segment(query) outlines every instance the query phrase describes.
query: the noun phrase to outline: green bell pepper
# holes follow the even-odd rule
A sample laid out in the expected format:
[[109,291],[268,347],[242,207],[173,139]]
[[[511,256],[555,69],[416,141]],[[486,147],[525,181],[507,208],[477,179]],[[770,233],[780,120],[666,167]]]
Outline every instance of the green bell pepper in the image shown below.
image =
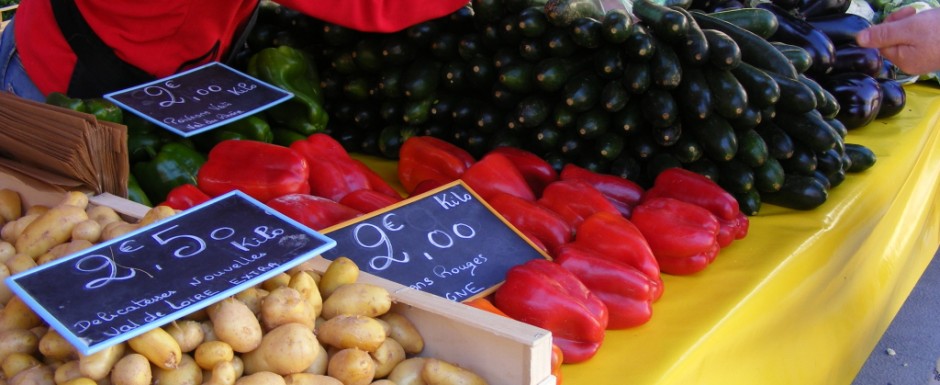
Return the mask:
[[240,140],[251,140],[270,143],[275,139],[271,128],[265,119],[258,115],[252,115],[191,137],[197,148],[201,151],[207,153],[217,144],[222,141],[231,139]]
[[328,122],[328,114],[324,108],[318,73],[312,61],[301,50],[283,45],[278,47],[268,47],[257,52],[249,60],[247,67],[247,72],[254,77],[293,93],[293,98],[270,108],[265,112],[275,121],[303,135],[308,135],[325,130]]
[[284,128],[272,128],[273,138],[272,143],[287,147],[288,147],[294,142],[300,140],[306,140],[307,136],[302,135],[292,130]]
[[88,111],[84,101],[79,98],[73,98],[59,92],[51,92],[46,98],[45,103],[69,109],[70,110],[87,113]]
[[153,202],[161,202],[165,200],[167,195],[173,188],[183,184],[196,184],[199,169],[206,161],[205,156],[194,149],[181,142],[171,142],[163,145],[152,160],[135,163],[132,171],[138,179],[138,183],[142,189]]
[[95,115],[97,119],[105,121],[123,124],[123,111],[120,107],[108,100],[103,98],[90,98],[84,100],[85,105],[88,113]]
[[152,207],[152,203],[144,192],[141,188],[136,178],[133,173],[129,173],[128,178],[127,194],[127,198],[132,201],[148,206]]

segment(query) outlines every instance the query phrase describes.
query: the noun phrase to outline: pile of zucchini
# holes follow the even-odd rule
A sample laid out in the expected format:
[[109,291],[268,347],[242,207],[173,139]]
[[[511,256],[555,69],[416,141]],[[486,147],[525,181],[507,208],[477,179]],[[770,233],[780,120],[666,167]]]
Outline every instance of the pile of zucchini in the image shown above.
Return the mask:
[[328,131],[351,151],[396,158],[400,144],[412,135],[431,135],[449,140],[477,155],[504,144],[535,152],[559,168],[569,161],[596,171],[622,176],[646,186],[665,168],[679,166],[709,176],[738,198],[742,211],[755,215],[763,202],[801,210],[814,208],[825,202],[829,189],[841,184],[846,174],[870,168],[876,158],[866,147],[845,143],[846,127],[838,121],[839,101],[806,74],[808,53],[796,46],[771,43],[767,38],[777,29],[777,18],[765,9],[747,8],[710,12],[690,8],[691,2],[663,4],[647,0],[634,0],[631,10],[601,10],[596,0],[472,0],[469,5],[446,17],[422,23],[396,33],[362,33],[329,23],[316,23],[306,45],[316,62],[331,119]]

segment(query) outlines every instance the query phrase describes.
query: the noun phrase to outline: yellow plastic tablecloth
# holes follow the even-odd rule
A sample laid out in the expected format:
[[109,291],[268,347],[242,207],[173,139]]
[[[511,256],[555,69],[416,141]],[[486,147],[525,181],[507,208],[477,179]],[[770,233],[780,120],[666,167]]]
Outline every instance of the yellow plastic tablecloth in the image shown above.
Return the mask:
[[940,88],[919,84],[907,86],[908,101],[903,113],[852,131],[845,142],[867,145],[879,157],[874,167],[862,173],[849,174],[845,182],[832,190],[825,205],[810,211],[795,211],[764,204],[758,216],[752,217],[749,236],[722,250],[714,263],[695,276],[665,276],[665,294],[654,306],[653,320],[638,328],[609,332],[599,353],[588,362],[563,366],[563,385],[682,384],[850,384],[907,297],[940,245],[940,216],[938,210],[938,178],[940,174]]

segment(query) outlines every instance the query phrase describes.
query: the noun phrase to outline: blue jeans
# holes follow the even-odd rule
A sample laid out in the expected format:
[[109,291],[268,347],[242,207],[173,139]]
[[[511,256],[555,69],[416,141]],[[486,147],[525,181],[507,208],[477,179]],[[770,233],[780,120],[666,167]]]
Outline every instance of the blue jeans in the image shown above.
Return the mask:
[[40,92],[26,73],[21,61],[17,53],[14,38],[14,28],[15,17],[4,29],[0,41],[0,86],[2,90],[24,98],[30,99],[41,102],[45,102],[45,96]]

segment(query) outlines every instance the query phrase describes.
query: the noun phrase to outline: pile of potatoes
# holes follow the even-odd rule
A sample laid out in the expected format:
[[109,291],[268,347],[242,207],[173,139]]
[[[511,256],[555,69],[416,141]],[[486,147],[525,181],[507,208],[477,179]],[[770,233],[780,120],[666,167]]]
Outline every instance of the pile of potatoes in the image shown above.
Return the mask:
[[[391,295],[382,287],[358,282],[359,269],[350,259],[338,258],[321,274],[303,264],[176,321],[90,355],[81,354],[4,286],[0,285],[0,385],[370,385],[486,384],[485,380],[473,372],[440,359],[417,356],[424,348],[424,340],[409,319],[393,311]],[[18,193],[0,188],[0,279],[42,264],[176,214],[172,209],[158,205],[139,221],[130,224],[108,207],[89,206],[86,194],[71,192],[58,204],[50,207],[33,206],[23,211]]]

